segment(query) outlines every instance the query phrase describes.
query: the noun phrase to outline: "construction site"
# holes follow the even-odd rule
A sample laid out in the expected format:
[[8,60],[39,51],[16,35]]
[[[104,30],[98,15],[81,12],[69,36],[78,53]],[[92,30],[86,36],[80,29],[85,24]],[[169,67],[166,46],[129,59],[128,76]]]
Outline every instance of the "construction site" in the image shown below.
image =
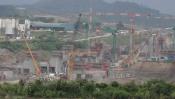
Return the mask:
[[[22,79],[29,80],[39,79],[50,80],[62,79],[67,80],[78,80],[82,79],[91,80],[99,82],[106,82],[117,81],[123,83],[134,81],[141,83],[148,80],[155,79],[159,79],[174,82],[175,80],[174,75],[175,65],[175,33],[173,28],[153,28],[145,29],[143,28],[139,29],[135,22],[135,18],[141,16],[152,17],[148,14],[128,13],[119,14],[122,15],[129,16],[130,24],[124,24],[120,23],[113,25],[105,24],[107,25],[98,25],[97,24],[95,28],[93,24],[93,19],[92,8],[89,13],[84,13],[78,15],[76,21],[73,25],[73,30],[67,29],[66,34],[63,34],[64,28],[57,24],[50,24],[42,23],[38,24],[33,24],[28,21],[23,26],[23,30],[17,29],[13,27],[17,33],[12,33],[13,29],[9,27],[9,25],[5,28],[6,32],[10,32],[7,39],[2,40],[13,42],[23,42],[27,49],[16,53],[11,52],[7,49],[0,49],[0,60],[1,64],[0,68],[0,81],[13,81]],[[45,32],[46,30],[51,31],[54,33],[58,33],[59,37],[62,38],[65,43],[60,50],[54,50],[50,51],[46,54],[44,50],[33,50],[30,44],[32,39],[38,39],[32,36],[36,31]],[[86,17],[90,20],[87,24],[89,28],[83,28],[83,24],[82,17]],[[82,48],[78,48],[74,45],[81,43],[86,47]],[[113,27],[113,29],[108,31],[104,30],[105,26]],[[100,16],[100,14],[96,14],[96,16]],[[17,35],[11,35],[12,34],[19,34]]]

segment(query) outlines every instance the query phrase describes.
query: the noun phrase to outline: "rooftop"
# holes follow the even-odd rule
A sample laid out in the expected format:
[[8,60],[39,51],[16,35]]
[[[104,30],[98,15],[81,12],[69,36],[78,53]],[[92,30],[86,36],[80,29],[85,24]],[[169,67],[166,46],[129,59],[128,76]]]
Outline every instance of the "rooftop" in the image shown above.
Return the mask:
[[70,23],[50,23],[36,22],[31,22],[31,26],[34,27],[48,28],[63,28],[68,31],[74,30],[74,24]]

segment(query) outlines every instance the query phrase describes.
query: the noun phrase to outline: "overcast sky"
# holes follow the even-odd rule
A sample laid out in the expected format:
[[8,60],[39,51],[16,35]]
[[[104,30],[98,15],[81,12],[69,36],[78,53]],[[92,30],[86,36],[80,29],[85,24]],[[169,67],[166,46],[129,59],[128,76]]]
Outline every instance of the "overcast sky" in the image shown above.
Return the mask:
[[39,0],[0,0],[0,4],[16,4],[14,5],[19,4],[31,4]]
[[[175,3],[175,0],[118,0],[119,1],[126,1],[135,2],[142,5],[147,6],[151,8],[157,9],[164,13],[167,13],[175,15],[175,5],[174,7]],[[35,2],[39,0],[0,0],[0,4],[30,4]],[[117,1],[117,0],[104,0],[109,2],[113,2]]]

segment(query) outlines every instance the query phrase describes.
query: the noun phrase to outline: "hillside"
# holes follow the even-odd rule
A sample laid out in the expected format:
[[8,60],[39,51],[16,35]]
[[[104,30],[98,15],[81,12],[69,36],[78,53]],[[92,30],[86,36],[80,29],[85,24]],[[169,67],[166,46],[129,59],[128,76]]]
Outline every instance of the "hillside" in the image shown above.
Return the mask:
[[[138,25],[149,27],[170,27],[175,25],[175,20],[173,19],[158,19],[154,18],[157,17],[168,16],[168,15],[160,13],[158,10],[156,10],[139,5],[135,3],[127,2],[117,1],[114,3],[108,3],[102,0],[40,0],[40,1],[32,5],[24,6],[27,8],[34,14],[41,14],[41,15],[45,14],[60,15],[64,17],[70,18],[74,18],[75,19],[79,13],[85,12],[89,12],[89,11],[92,6],[94,12],[111,13],[109,12],[116,13],[136,13],[147,14],[151,14],[152,18],[141,17],[135,18],[136,22],[134,22]],[[130,17],[122,16],[107,16],[109,17],[103,16],[94,16],[95,19],[101,22],[117,22],[121,21],[126,24],[130,23],[129,18]]]
[[20,7],[18,8],[17,6],[9,5],[0,5],[0,10],[1,14],[0,12],[0,17],[24,17],[28,15],[29,15],[29,14],[26,9]]
[[95,12],[131,12],[146,13],[150,13],[159,15],[159,11],[148,8],[135,4],[136,3],[124,2],[118,1],[114,3],[109,3],[105,2],[102,0],[40,0],[39,2],[31,6],[30,8],[34,9],[38,9],[38,10],[56,14],[69,13],[73,13],[88,12],[90,7],[92,7],[93,8]]
[[1,11],[0,15],[1,17],[10,16],[16,16],[18,13],[17,9],[13,6],[7,5],[0,5],[0,13]]
[[[47,14],[55,15],[59,15],[68,18],[75,19],[79,13],[85,12],[89,12],[89,11],[91,7],[93,8],[93,12],[97,12],[110,13],[110,12],[117,13],[133,13],[151,14],[152,17],[157,17],[168,16],[164,14],[162,14],[157,10],[152,9],[139,5],[135,3],[127,2],[116,1],[115,3],[109,3],[105,2],[102,0],[41,0],[37,2],[37,3],[29,5],[11,6],[13,5],[0,5],[0,17],[14,17],[18,16],[23,17],[28,16],[32,14],[42,15],[44,14],[49,15]],[[135,19],[136,21],[135,23],[138,25],[144,26],[159,27],[171,27],[175,25],[175,20],[173,19],[160,19],[150,18],[148,19],[144,17],[139,17]],[[93,16],[94,18],[94,20],[96,20],[100,22],[117,22],[121,21],[126,24],[130,23],[129,18],[130,17],[122,16],[107,16],[109,17],[101,16]],[[27,8],[27,10],[22,9],[24,8]]]

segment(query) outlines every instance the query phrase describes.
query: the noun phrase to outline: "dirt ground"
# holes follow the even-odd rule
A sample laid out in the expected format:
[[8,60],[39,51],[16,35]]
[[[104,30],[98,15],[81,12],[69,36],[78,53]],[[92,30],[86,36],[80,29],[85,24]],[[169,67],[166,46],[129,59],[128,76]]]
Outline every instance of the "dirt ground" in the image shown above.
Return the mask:
[[142,62],[144,63],[139,63],[131,67],[130,70],[134,71],[135,75],[134,73],[136,81],[144,82],[145,81],[154,79],[163,80],[170,82],[175,82],[175,64],[171,63],[167,63],[155,62]]

